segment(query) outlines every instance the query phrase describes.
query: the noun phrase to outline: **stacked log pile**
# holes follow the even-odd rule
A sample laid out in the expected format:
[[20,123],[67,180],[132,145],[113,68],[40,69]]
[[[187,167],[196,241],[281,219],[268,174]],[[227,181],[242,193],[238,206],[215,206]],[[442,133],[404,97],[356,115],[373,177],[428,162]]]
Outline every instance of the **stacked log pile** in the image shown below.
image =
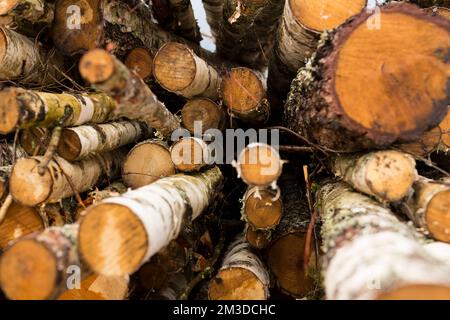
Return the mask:
[[[448,0],[392,2],[371,7],[366,0],[150,0],[105,1],[95,0],[0,0],[0,295],[10,299],[63,300],[156,300],[199,299],[224,300],[309,299],[450,299],[450,13]],[[202,47],[208,22],[216,48],[214,52]],[[196,21],[201,4],[206,12],[206,21]]]

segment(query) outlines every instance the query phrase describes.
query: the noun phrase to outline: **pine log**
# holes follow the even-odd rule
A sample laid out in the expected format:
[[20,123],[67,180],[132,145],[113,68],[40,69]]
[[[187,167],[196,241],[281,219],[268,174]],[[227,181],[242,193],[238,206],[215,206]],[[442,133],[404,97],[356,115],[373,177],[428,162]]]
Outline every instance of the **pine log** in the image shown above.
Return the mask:
[[144,121],[151,127],[155,129],[164,136],[168,138],[175,129],[179,128],[179,121],[157,98],[144,81],[131,71],[116,58],[105,51],[100,49],[95,49],[85,54],[82,58],[79,66],[80,72],[84,79],[91,83],[93,87],[110,95],[115,99],[117,104],[113,114],[125,116],[131,119],[138,119]]
[[195,96],[201,96],[215,100],[219,97],[219,88],[221,79],[216,69],[207,62],[194,53],[188,46],[174,42],[169,42],[162,46],[156,54],[154,60],[154,76],[157,81],[164,89],[190,99]]
[[207,22],[211,29],[211,34],[213,38],[213,39],[217,39],[221,25],[222,19],[223,5],[224,1],[222,0],[202,0],[203,5],[206,15]]
[[19,88],[8,88],[0,91],[0,113],[3,115],[0,119],[0,134],[6,134],[18,128],[22,129],[34,127],[53,127],[58,125],[67,126],[75,126],[87,123],[87,122],[102,123],[112,118],[116,105],[113,99],[102,93],[94,94],[82,94],[68,93],[56,94],[31,90],[26,90]]
[[108,277],[100,275],[93,274],[82,281],[79,289],[73,289],[67,290],[60,295],[56,300],[122,300],[126,299],[128,292],[129,280],[129,276]]
[[64,78],[64,74],[60,70],[64,70],[64,61],[62,56],[54,50],[45,50],[40,43],[34,42],[26,37],[16,32],[5,27],[0,26],[0,80],[7,80],[21,83],[22,84],[45,85],[56,83]]
[[3,290],[8,298],[16,300],[29,299],[36,300],[53,299],[68,288],[70,272],[69,267],[78,266],[80,269],[82,277],[88,275],[83,270],[77,252],[77,240],[78,224],[61,227],[53,227],[21,239],[5,251],[0,262],[0,283]]
[[154,182],[161,178],[175,174],[175,167],[172,161],[170,152],[167,144],[159,140],[151,139],[137,144],[128,154],[122,166],[122,178],[125,184],[133,189],[142,187]]
[[[427,285],[428,292],[431,296],[444,289],[449,293],[450,281],[448,276],[450,268],[428,253],[420,243],[414,229],[399,221],[390,210],[368,197],[354,191],[343,182],[336,183],[324,183],[317,194],[317,207],[322,220],[321,234],[323,243],[322,248],[324,254],[322,266],[327,299],[374,299],[390,293],[398,293],[404,286],[414,286]],[[415,292],[411,298],[422,297],[422,292]]]
[[247,225],[245,232],[246,241],[254,248],[259,250],[264,249],[269,246],[269,245],[271,241],[271,231],[260,230],[256,230],[251,227],[252,226]]
[[[204,134],[207,130],[212,129],[224,130],[226,126],[226,117],[223,108],[210,99],[204,98],[194,98],[189,100],[182,108],[181,113],[182,126],[188,130],[192,134]],[[198,128],[199,133],[195,131],[196,123]]]
[[47,166],[43,175],[39,174],[38,169],[44,158],[39,156],[21,159],[17,161],[12,170],[9,184],[11,194],[16,201],[24,205],[31,206],[35,206],[44,203],[53,203],[79,192],[86,191],[106,179],[116,179],[120,174],[121,164],[125,157],[127,151],[120,149],[113,152],[94,155],[78,162],[70,163],[60,157],[54,157]]
[[232,61],[236,61],[244,65],[252,68],[261,69],[267,65],[273,45],[278,23],[284,7],[284,0],[246,0],[242,1],[238,0],[223,0],[223,13],[220,31],[216,38],[216,51],[218,55]]
[[228,108],[229,111],[233,116],[246,123],[257,125],[263,124],[268,121],[270,114],[270,106],[266,96],[265,82],[261,74],[248,68],[241,67],[231,69],[223,78],[221,88],[221,93],[224,103]]
[[173,144],[170,149],[171,157],[173,163],[176,169],[183,172],[191,172],[198,171],[207,166],[213,164],[214,160],[211,154],[211,151],[207,144],[201,139],[194,137],[186,137],[182,138]]
[[[138,47],[144,47],[153,54],[166,42],[174,41],[187,44],[203,57],[213,57],[212,54],[191,42],[162,29],[149,18],[139,12],[138,8],[127,5],[124,1],[114,0],[110,1],[92,0],[57,0],[55,6],[55,18],[53,24],[53,40],[59,51],[66,55],[75,55],[96,48],[108,48],[112,49],[111,53],[121,58],[125,56],[131,49]],[[70,11],[71,6],[80,6],[80,24],[77,25],[78,12]],[[68,9],[71,15],[67,15]],[[68,18],[72,18],[67,24]]]
[[360,12],[365,8],[367,0],[358,0],[349,2],[341,0],[337,1],[328,0],[324,1],[314,0],[285,0],[285,4],[272,55],[269,64],[268,81],[268,89],[272,106],[280,110],[288,92],[292,80],[300,67],[304,66],[306,60],[313,54],[316,49],[321,33],[326,30],[331,30],[337,27],[352,16]]
[[265,300],[269,298],[269,289],[270,281],[269,274],[265,266],[251,247],[245,240],[244,236],[241,235],[231,244],[220,269],[216,276],[209,283],[208,295],[210,300]]
[[87,125],[64,129],[61,134],[60,142],[57,151],[60,156],[68,161],[75,161],[86,157],[94,153],[109,151],[115,150],[122,146],[135,142],[137,142],[143,138],[147,138],[151,135],[151,130],[145,123],[136,121],[118,121],[105,124],[95,125]]
[[280,221],[283,212],[282,205],[282,201],[280,197],[277,197],[277,192],[268,188],[260,189],[257,187],[251,187],[246,192],[243,198],[242,216],[252,229],[257,230],[269,230],[275,228]]
[[149,77],[153,74],[153,56],[150,51],[145,48],[139,47],[132,49],[127,55],[124,61],[125,66],[130,70],[135,72],[144,80]]
[[366,194],[374,197],[381,201],[393,202],[398,201],[404,198],[412,192],[412,186],[418,177],[415,160],[410,155],[394,150],[386,150],[384,151],[376,151],[364,154],[354,154],[337,156],[332,162],[332,169],[334,174],[357,190]]
[[239,177],[248,185],[262,187],[270,186],[274,187],[280,175],[281,175],[283,162],[277,150],[269,145],[262,143],[252,143],[242,150],[235,165]]
[[[310,140],[323,146],[337,150],[357,150],[375,147],[380,148],[396,142],[407,142],[416,140],[425,132],[437,126],[447,114],[450,93],[447,89],[450,69],[445,56],[450,42],[450,21],[439,16],[431,17],[415,6],[404,3],[393,3],[382,7],[378,17],[383,21],[380,28],[375,29],[366,27],[372,22],[372,13],[364,12],[351,19],[334,32],[325,34],[317,52],[304,69],[300,69],[293,83],[285,108],[284,120],[287,126]],[[403,86],[398,86],[399,80]]]
[[197,218],[204,210],[212,200],[222,179],[221,171],[217,167],[194,175],[176,175],[162,179],[154,183],[126,193],[118,197],[109,198],[97,205],[88,208],[86,214],[81,221],[79,236],[81,254],[84,260],[96,273],[104,275],[121,275],[133,273],[148,260],[178,236],[184,224]]
[[403,151],[414,156],[422,157],[426,157],[432,153],[441,149],[441,144],[445,141],[445,136],[442,132],[442,129],[438,126],[424,133],[418,140],[411,142],[398,145],[398,148]]
[[417,226],[422,228],[434,238],[440,241],[446,242],[450,242],[450,184],[448,183],[435,181],[421,177],[414,185],[414,195],[407,200],[404,212]]

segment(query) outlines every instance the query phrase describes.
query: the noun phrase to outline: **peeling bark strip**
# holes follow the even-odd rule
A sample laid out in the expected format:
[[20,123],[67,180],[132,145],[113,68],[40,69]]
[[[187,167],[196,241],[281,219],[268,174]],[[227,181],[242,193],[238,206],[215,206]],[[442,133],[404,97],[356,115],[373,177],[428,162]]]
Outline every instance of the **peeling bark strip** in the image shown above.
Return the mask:
[[[403,3],[392,3],[381,8],[380,15],[382,21],[381,28],[374,30],[370,27],[373,17],[370,13],[364,12],[350,20],[333,33],[324,34],[321,46],[305,68],[301,69],[293,83],[285,108],[284,120],[287,126],[319,144],[338,150],[355,150],[386,146],[395,142],[408,142],[417,139],[425,132],[438,125],[447,113],[450,94],[448,87],[450,68],[445,56],[450,49],[450,21],[441,17],[431,17],[415,6]],[[398,80],[403,84],[399,90]],[[380,51],[373,48],[386,48]]]
[[63,74],[58,70],[63,70],[63,57],[53,50],[47,51],[38,43],[32,41],[24,36],[4,27],[0,27],[0,80],[4,80],[17,81],[24,84],[48,85],[63,79]]
[[228,108],[231,114],[243,122],[255,125],[262,124],[268,121],[270,114],[270,108],[266,92],[265,81],[260,73],[244,67],[230,69],[232,70],[223,77],[221,88],[221,93],[224,103]]
[[280,197],[277,197],[277,192],[270,189],[259,189],[259,187],[250,187],[244,195],[243,202],[242,215],[244,220],[255,230],[267,230],[275,228],[280,221],[282,214],[282,201]]
[[182,126],[188,130],[191,134],[195,134],[195,124],[201,124],[201,133],[205,133],[208,129],[217,129],[221,131],[225,129],[227,121],[223,108],[210,99],[204,98],[192,98],[182,107],[181,114]]
[[128,154],[122,166],[122,178],[125,184],[133,189],[142,187],[152,183],[161,178],[175,174],[176,170],[171,158],[169,147],[165,142],[155,139],[151,139],[142,142],[133,147],[132,149]]
[[128,292],[128,288],[130,279],[128,275],[116,277],[108,277],[93,274],[82,281],[80,285],[80,289],[73,289],[67,290],[58,296],[57,300],[122,300],[126,299]]
[[81,221],[79,236],[81,254],[84,260],[96,273],[109,276],[130,274],[134,272],[154,255],[178,236],[184,224],[197,218],[204,210],[212,200],[222,179],[221,171],[217,167],[194,175],[176,175],[162,179],[154,183],[126,193],[121,196],[107,199],[100,204],[90,207]]
[[414,194],[411,198],[407,200],[404,212],[417,226],[426,230],[434,238],[440,241],[446,242],[450,242],[450,184],[431,180],[421,177],[414,185]]
[[217,39],[219,32],[222,20],[223,5],[224,1],[222,0],[202,0],[206,15],[207,22],[211,29],[212,37],[215,39]]
[[265,266],[241,234],[230,246],[218,273],[209,283],[208,295],[210,300],[265,300],[269,298],[269,289],[270,281],[269,274]]
[[[436,290],[440,288],[449,291],[450,281],[448,276],[450,267],[429,254],[419,242],[414,230],[398,220],[389,210],[370,198],[354,191],[344,183],[327,183],[322,186],[317,196],[318,208],[322,221],[322,227],[321,232],[323,244],[322,248],[325,254],[323,258],[323,269],[327,299],[373,299],[384,294],[399,292],[403,286],[420,285],[436,285]],[[411,293],[416,296],[422,293]],[[428,293],[432,294],[433,290]]]
[[46,127],[53,127],[58,125],[67,126],[74,126],[84,124],[88,122],[97,123],[102,123],[112,119],[116,104],[114,100],[105,94],[83,94],[81,95],[68,93],[56,94],[31,90],[26,90],[19,88],[8,88],[0,92],[0,113],[5,116],[0,118],[0,134],[6,134],[13,131],[17,128]]
[[187,98],[191,98],[195,96],[201,96],[216,100],[219,95],[220,77],[216,69],[198,56],[188,47],[180,43],[170,42],[161,47],[154,59],[154,75],[159,84],[165,89]]
[[315,52],[320,35],[323,31],[333,29],[337,27],[352,16],[362,11],[366,5],[367,0],[344,1],[326,0],[285,0],[284,10],[278,31],[272,56],[269,63],[268,84],[268,88],[271,98],[275,97],[274,103],[281,104],[289,90],[290,83],[300,67],[304,66],[306,60]]
[[114,150],[120,147],[149,136],[152,130],[144,123],[136,121],[119,121],[110,123],[97,125],[87,125],[71,128],[63,129],[61,136],[60,143],[58,147],[58,154],[65,159],[69,161],[77,160],[85,157],[93,153],[109,151]]
[[334,174],[348,183],[357,190],[380,200],[389,202],[398,201],[404,198],[412,192],[412,186],[418,177],[415,160],[410,155],[400,152],[392,150],[377,151],[364,154],[344,155],[336,157],[332,164],[332,169]]
[[21,239],[10,247],[2,256],[0,263],[0,282],[3,290],[8,298],[17,300],[28,299],[35,300],[54,299],[61,293],[67,289],[67,285],[68,277],[76,272],[74,268],[79,267],[82,271],[80,275],[82,278],[88,274],[84,271],[79,260],[77,250],[77,239],[78,225],[75,224],[62,227],[54,227],[46,229],[40,233],[31,235]]
[[38,23],[51,24],[53,20],[54,16],[54,8],[52,4],[47,1],[41,0],[2,0],[0,3],[0,15],[6,15],[23,20],[29,21],[31,23]]
[[79,67],[82,77],[87,81],[92,84],[93,87],[110,95],[116,100],[117,105],[113,112],[116,117],[123,116],[132,119],[138,119],[144,121],[151,127],[155,129],[168,139],[172,132],[180,126],[178,118],[167,109],[164,104],[159,101],[155,95],[139,76],[132,72],[116,58],[105,51],[100,49],[95,49],[85,54],[81,59]]
[[224,58],[232,61],[236,61],[252,68],[260,69],[267,66],[274,40],[278,23],[284,7],[284,0],[224,0],[222,21],[220,30],[216,38],[217,53]]
[[51,203],[75,194],[86,191],[100,183],[105,179],[116,179],[120,174],[120,168],[126,154],[125,150],[118,150],[113,152],[94,155],[78,162],[70,163],[60,157],[55,157],[50,162],[43,175],[38,174],[38,166],[44,158],[39,156],[35,157],[20,159],[13,167],[10,180],[10,191],[14,199],[21,204],[29,206],[35,206],[46,202]]

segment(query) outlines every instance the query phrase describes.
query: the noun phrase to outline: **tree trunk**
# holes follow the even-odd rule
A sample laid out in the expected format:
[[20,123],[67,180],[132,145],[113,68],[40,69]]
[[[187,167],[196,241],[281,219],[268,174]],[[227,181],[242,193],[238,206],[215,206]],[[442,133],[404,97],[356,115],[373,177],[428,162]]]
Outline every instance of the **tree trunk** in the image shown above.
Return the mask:
[[[450,94],[447,89],[448,69],[444,52],[449,48],[441,45],[450,43],[450,21],[441,17],[431,17],[415,6],[404,3],[393,3],[382,7],[380,13],[374,15],[364,12],[350,20],[335,31],[324,36],[317,52],[304,69],[300,69],[294,82],[285,107],[284,120],[287,126],[303,135],[309,140],[332,149],[356,151],[362,149],[387,146],[395,142],[407,142],[416,140],[425,132],[438,125],[447,113]],[[377,18],[382,20],[382,28],[373,31],[377,26]],[[375,52],[373,48],[386,48]],[[401,88],[397,87],[399,80],[402,84]]]
[[171,156],[172,161],[178,171],[187,172],[192,172],[199,171],[206,166],[213,164],[214,160],[210,149],[206,143],[201,139],[193,137],[185,137],[174,143],[170,148]]
[[[399,221],[390,210],[371,199],[354,191],[343,182],[323,184],[317,196],[317,207],[321,216],[322,224],[321,234],[323,243],[322,248],[325,254],[323,258],[323,272],[327,298],[331,300],[336,299],[373,299],[388,294],[401,294],[402,287],[406,286],[429,285],[435,285],[434,289],[430,288],[427,294],[447,287],[446,291],[449,292],[450,280],[448,276],[449,266],[444,264],[426,251],[419,241],[414,229]],[[421,295],[421,292],[412,292],[413,298]]]
[[31,90],[26,90],[19,88],[8,88],[0,92],[0,113],[5,116],[0,118],[0,133],[5,134],[13,131],[17,128],[21,129],[35,127],[53,127],[58,125],[67,126],[75,126],[87,123],[87,122],[102,123],[112,119],[116,104],[113,99],[102,93],[94,94],[72,94],[68,93],[56,94]]
[[279,177],[281,175],[283,162],[277,150],[269,145],[262,143],[252,143],[242,150],[235,165],[239,176],[246,184],[250,186],[265,187],[270,186],[274,188]]
[[68,161],[73,161],[81,159],[95,153],[115,150],[122,146],[135,142],[137,142],[143,138],[148,138],[151,133],[151,129],[144,123],[136,121],[119,121],[105,124],[95,125],[87,125],[64,129],[62,132],[60,142],[58,148],[58,154]]
[[[225,129],[227,120],[223,108],[210,99],[204,98],[192,98],[182,107],[181,114],[182,126],[188,130],[192,134],[203,134],[210,129],[217,129],[221,131]],[[195,131],[197,121],[198,132]]]
[[64,68],[64,60],[56,51],[52,50],[47,51],[38,43],[33,41],[22,35],[4,27],[0,27],[0,80],[5,80],[17,82],[24,84],[42,85],[42,86],[56,83],[64,78],[62,71]]
[[10,190],[11,194],[16,201],[24,205],[31,206],[35,206],[46,202],[53,203],[77,193],[86,191],[100,183],[105,179],[116,179],[120,174],[120,168],[126,154],[125,150],[121,149],[113,152],[94,155],[78,162],[70,163],[60,157],[54,157],[45,169],[43,175],[39,174],[39,169],[44,159],[40,156],[28,158],[20,159],[13,167],[10,179]]
[[152,183],[161,178],[175,174],[175,167],[172,161],[169,149],[166,143],[155,139],[150,139],[136,145],[128,154],[122,166],[122,179],[127,186],[134,189],[142,187]]
[[352,16],[362,11],[366,4],[367,0],[359,0],[350,2],[341,0],[337,1],[321,1],[320,4],[315,1],[305,0],[285,0],[284,10],[278,31],[272,55],[269,63],[268,82],[268,88],[271,105],[281,112],[283,104],[289,89],[292,79],[294,79],[298,69],[304,65],[306,60],[315,52],[321,33],[326,30],[331,30],[337,27]]
[[63,227],[56,227],[47,229],[39,233],[21,239],[5,251],[0,262],[0,282],[3,290],[9,299],[20,300],[25,299],[38,300],[51,299],[55,298],[72,284],[75,277],[71,279],[71,275],[78,271],[81,278],[88,274],[84,271],[79,260],[77,250],[77,240],[78,225],[67,225]]
[[210,282],[208,292],[209,299],[214,300],[265,300],[269,298],[269,289],[270,281],[269,274],[265,266],[258,257],[242,235],[231,244],[218,273]]
[[220,77],[217,70],[207,62],[194,53],[188,46],[174,42],[170,42],[161,47],[155,56],[154,61],[154,74],[155,78],[162,87],[167,90],[187,98],[191,98],[195,96],[202,96],[213,100],[217,100],[219,95]]
[[135,74],[131,72],[116,58],[105,51],[100,49],[94,49],[83,56],[80,62],[80,72],[83,77],[97,89],[107,93],[115,99],[117,104],[114,113],[117,116],[125,116],[131,119],[137,119],[145,121],[149,126],[155,129],[166,138],[170,137],[171,133],[179,127],[179,120],[157,98],[144,81]]
[[82,281],[80,289],[71,289],[64,292],[56,299],[58,300],[125,300],[128,294],[129,276],[108,277],[93,274]]
[[403,210],[408,216],[417,226],[422,228],[434,238],[440,241],[446,242],[450,242],[450,179],[447,184],[438,182],[421,177],[414,185],[414,195],[407,200],[405,208]]
[[95,272],[105,275],[121,275],[133,273],[148,260],[178,236],[183,225],[197,218],[204,210],[212,200],[222,179],[221,171],[217,167],[194,175],[176,175],[162,179],[156,182],[138,189],[130,191],[119,197],[110,198],[95,206],[90,207],[81,221],[79,234],[80,244],[80,251],[85,261]]
[[267,65],[272,49],[279,20],[283,10],[284,0],[267,1],[253,0],[223,0],[223,13],[220,31],[216,38],[217,53],[224,58],[232,61],[236,61],[246,66],[257,69],[261,69]]
[[227,75],[223,77],[221,88],[221,92],[224,103],[228,108],[231,114],[243,122],[255,125],[260,125],[265,123],[268,121],[270,114],[270,106],[268,101],[263,77],[260,73],[244,67],[231,69]]
[[260,189],[257,187],[252,187],[247,190],[244,196],[243,200],[242,217],[249,225],[254,230],[260,230],[267,231],[276,227],[280,221],[282,214],[282,201],[280,197],[277,197],[277,192],[268,188]]
[[392,150],[378,151],[363,154],[342,155],[335,158],[332,162],[332,167],[333,173],[359,191],[372,196],[381,201],[393,202],[398,201],[404,198],[412,192],[412,185],[417,180],[418,176],[415,166],[416,164],[413,158],[407,154]]

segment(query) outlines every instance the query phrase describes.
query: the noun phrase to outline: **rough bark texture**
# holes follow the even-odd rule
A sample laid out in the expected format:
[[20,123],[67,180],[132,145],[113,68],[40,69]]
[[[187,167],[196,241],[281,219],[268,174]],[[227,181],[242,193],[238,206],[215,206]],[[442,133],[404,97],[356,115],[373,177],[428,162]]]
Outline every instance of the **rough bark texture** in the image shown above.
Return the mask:
[[[55,227],[49,228],[37,234],[31,235],[20,240],[10,247],[4,254],[0,263],[0,282],[3,290],[10,299],[30,299],[39,300],[56,298],[61,293],[66,290],[70,282],[69,277],[74,270],[70,271],[70,267],[75,267],[82,268],[77,252],[77,239],[78,225],[67,225],[63,227]],[[81,276],[86,276],[87,272],[81,272]]]
[[223,4],[223,0],[202,0],[204,9],[205,9],[206,17],[208,23],[211,29],[212,37],[215,39],[217,39],[219,32],[222,20]]
[[43,85],[47,85],[56,83],[64,78],[61,70],[64,70],[64,62],[62,56],[54,50],[45,50],[40,43],[33,41],[22,35],[4,27],[0,27],[0,80],[5,80],[19,82],[23,84]]
[[404,198],[412,192],[412,186],[418,177],[414,159],[410,156],[401,152],[390,150],[378,151],[363,154],[344,155],[336,157],[332,162],[332,169],[335,175],[348,183],[357,190],[380,200],[389,202],[398,201]]
[[269,289],[270,281],[269,274],[265,266],[241,234],[230,246],[228,251],[225,256],[218,274],[210,281],[208,293],[209,299],[214,300],[266,300],[269,296]]
[[45,169],[44,174],[39,174],[39,166],[44,159],[40,156],[22,159],[15,164],[12,170],[10,181],[10,191],[15,200],[23,205],[34,206],[46,202],[50,203],[59,201],[61,199],[89,189],[107,179],[116,179],[120,174],[120,168],[126,154],[126,150],[121,150],[91,156],[78,162],[70,163],[60,157],[54,157]]
[[11,132],[17,128],[21,129],[35,127],[73,126],[81,125],[88,122],[95,123],[102,123],[112,119],[116,105],[115,100],[104,94],[84,94],[68,93],[56,94],[18,88],[8,88],[0,92],[0,112],[3,116],[0,119],[0,133],[5,134]]
[[204,210],[212,200],[222,179],[221,171],[217,167],[194,175],[176,175],[162,179],[154,183],[126,193],[119,197],[110,198],[95,206],[90,207],[80,224],[80,251],[85,261],[95,272],[105,275],[120,275],[129,274],[135,271],[154,255],[178,236],[183,225],[197,218]]
[[235,61],[251,68],[261,69],[267,66],[271,52],[279,20],[283,10],[284,0],[223,0],[223,13],[220,31],[216,38],[216,51],[218,55],[229,60]]
[[105,51],[100,49],[94,49],[83,56],[80,62],[80,70],[81,74],[93,87],[110,95],[115,99],[117,104],[113,115],[127,117],[131,119],[138,119],[144,121],[151,127],[155,129],[164,137],[169,138],[172,132],[179,127],[179,120],[157,98],[143,80],[134,73],[130,71],[116,58]]
[[95,125],[87,125],[64,129],[62,132],[60,142],[58,148],[58,154],[65,159],[69,161],[77,160],[84,158],[93,153],[109,151],[117,149],[122,146],[141,140],[150,136],[151,130],[145,123],[136,121],[119,121],[105,124]]
[[390,210],[371,199],[354,191],[344,183],[324,183],[318,193],[317,200],[317,205],[322,221],[321,233],[323,242],[322,249],[325,254],[323,258],[323,273],[327,299],[373,299],[386,293],[395,292],[398,288],[409,285],[433,284],[446,287],[450,284],[448,276],[450,266],[443,264],[423,248],[414,230],[398,220]]
[[429,234],[434,238],[440,241],[446,242],[450,242],[450,183],[435,181],[421,177],[414,185],[414,194],[407,201],[403,211],[418,227],[423,228],[425,232]]
[[179,43],[172,42],[164,45],[160,48],[154,59],[154,75],[159,84],[165,89],[187,98],[191,98],[195,96],[201,96],[215,100],[219,97],[219,88],[221,79],[216,69],[206,61],[201,58],[197,55],[187,46]]

